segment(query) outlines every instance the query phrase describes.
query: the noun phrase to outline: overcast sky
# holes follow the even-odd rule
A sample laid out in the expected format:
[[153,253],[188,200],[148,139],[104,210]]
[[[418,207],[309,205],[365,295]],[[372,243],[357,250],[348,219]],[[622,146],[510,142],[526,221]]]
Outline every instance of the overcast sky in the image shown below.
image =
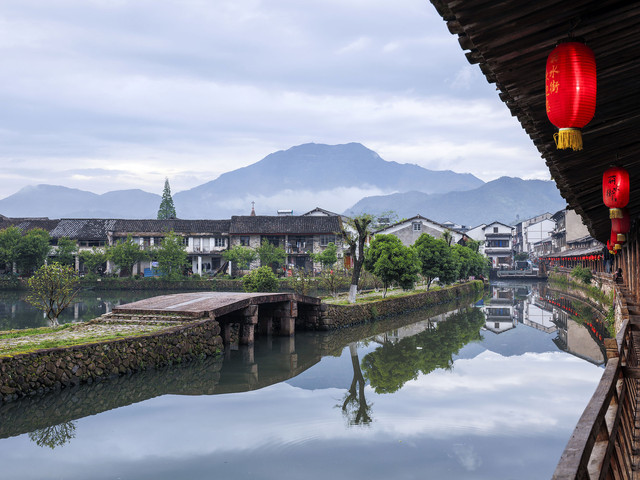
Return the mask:
[[213,180],[221,173],[254,163],[270,153],[308,142],[333,144],[360,142],[387,160],[470,173],[488,181],[504,175],[548,179],[548,170],[528,137],[478,69],[467,62],[462,49],[428,0],[113,0],[1,0],[0,17],[0,199],[27,185],[46,183],[100,192],[137,187],[159,195],[168,176],[174,193]]

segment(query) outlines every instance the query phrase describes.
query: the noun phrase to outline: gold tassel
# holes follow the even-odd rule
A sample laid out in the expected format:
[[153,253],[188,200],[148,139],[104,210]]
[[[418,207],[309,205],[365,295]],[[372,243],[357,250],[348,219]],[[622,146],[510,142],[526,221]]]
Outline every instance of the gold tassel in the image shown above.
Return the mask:
[[622,248],[622,246],[621,245],[616,243],[614,246],[614,250],[621,250]]
[[623,218],[623,214],[622,209],[616,208],[611,208],[610,211],[610,219],[618,219]]
[[570,148],[575,151],[578,151],[583,149],[582,135],[580,129],[574,128],[560,128],[558,133],[554,134],[554,140],[558,149],[566,149]]
[[625,234],[619,234],[621,233],[617,234],[617,241],[620,242],[626,242],[626,238]]

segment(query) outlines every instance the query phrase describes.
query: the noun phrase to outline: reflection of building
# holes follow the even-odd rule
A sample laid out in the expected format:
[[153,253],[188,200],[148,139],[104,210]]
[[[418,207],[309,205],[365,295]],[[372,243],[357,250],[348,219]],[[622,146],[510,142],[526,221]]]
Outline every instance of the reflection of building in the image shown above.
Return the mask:
[[600,346],[591,335],[588,329],[574,321],[569,314],[554,306],[555,321],[558,327],[558,335],[554,342],[560,349],[597,365],[603,365],[605,360],[603,352]]
[[495,333],[501,333],[516,327],[516,318],[514,314],[514,300],[513,289],[501,287],[491,286],[491,299],[485,300],[482,309],[486,316],[485,328]]
[[458,309],[435,316],[431,317],[425,320],[401,327],[400,328],[388,331],[381,335],[377,335],[372,339],[376,342],[381,344],[388,343],[396,343],[405,338],[414,336],[424,331],[436,329],[439,323],[445,320],[449,316],[458,312]]
[[536,293],[524,301],[522,312],[523,314],[521,320],[523,324],[551,334],[556,331],[557,327],[554,322],[554,316],[553,312],[549,310],[547,305],[542,302]]

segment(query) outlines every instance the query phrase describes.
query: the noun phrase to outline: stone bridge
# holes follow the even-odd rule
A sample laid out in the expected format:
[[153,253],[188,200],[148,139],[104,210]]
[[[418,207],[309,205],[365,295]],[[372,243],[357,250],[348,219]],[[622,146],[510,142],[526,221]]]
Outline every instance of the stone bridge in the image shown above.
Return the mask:
[[112,315],[143,316],[160,317],[170,315],[176,315],[193,319],[208,318],[217,320],[220,325],[224,343],[228,345],[231,341],[232,329],[236,326],[238,333],[238,343],[244,345],[253,344],[256,333],[265,334],[275,334],[283,336],[293,336],[297,325],[306,328],[314,328],[319,323],[321,302],[318,298],[289,293],[245,293],[223,292],[198,292],[159,296],[119,306],[113,308]]

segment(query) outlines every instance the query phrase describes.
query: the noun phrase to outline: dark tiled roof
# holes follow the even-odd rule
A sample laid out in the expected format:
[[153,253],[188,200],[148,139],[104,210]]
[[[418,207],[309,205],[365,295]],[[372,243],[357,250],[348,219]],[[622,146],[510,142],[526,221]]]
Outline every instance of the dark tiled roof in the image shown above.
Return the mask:
[[230,220],[183,220],[179,219],[163,220],[115,220],[111,231],[125,233],[167,233],[173,230],[176,233],[202,233],[221,234],[229,232],[230,224]]
[[54,228],[50,233],[53,238],[57,238],[66,237],[71,239],[94,240],[107,240],[107,232],[111,230],[115,220],[105,219],[61,219],[55,229]]
[[341,230],[341,221],[339,216],[232,216],[231,223],[230,234],[234,235],[245,234],[324,234],[339,233]]
[[38,228],[43,229],[50,233],[57,225],[60,220],[51,220],[47,218],[9,218],[5,217],[0,220],[0,229],[4,229],[8,227],[14,226],[21,230],[23,233]]

